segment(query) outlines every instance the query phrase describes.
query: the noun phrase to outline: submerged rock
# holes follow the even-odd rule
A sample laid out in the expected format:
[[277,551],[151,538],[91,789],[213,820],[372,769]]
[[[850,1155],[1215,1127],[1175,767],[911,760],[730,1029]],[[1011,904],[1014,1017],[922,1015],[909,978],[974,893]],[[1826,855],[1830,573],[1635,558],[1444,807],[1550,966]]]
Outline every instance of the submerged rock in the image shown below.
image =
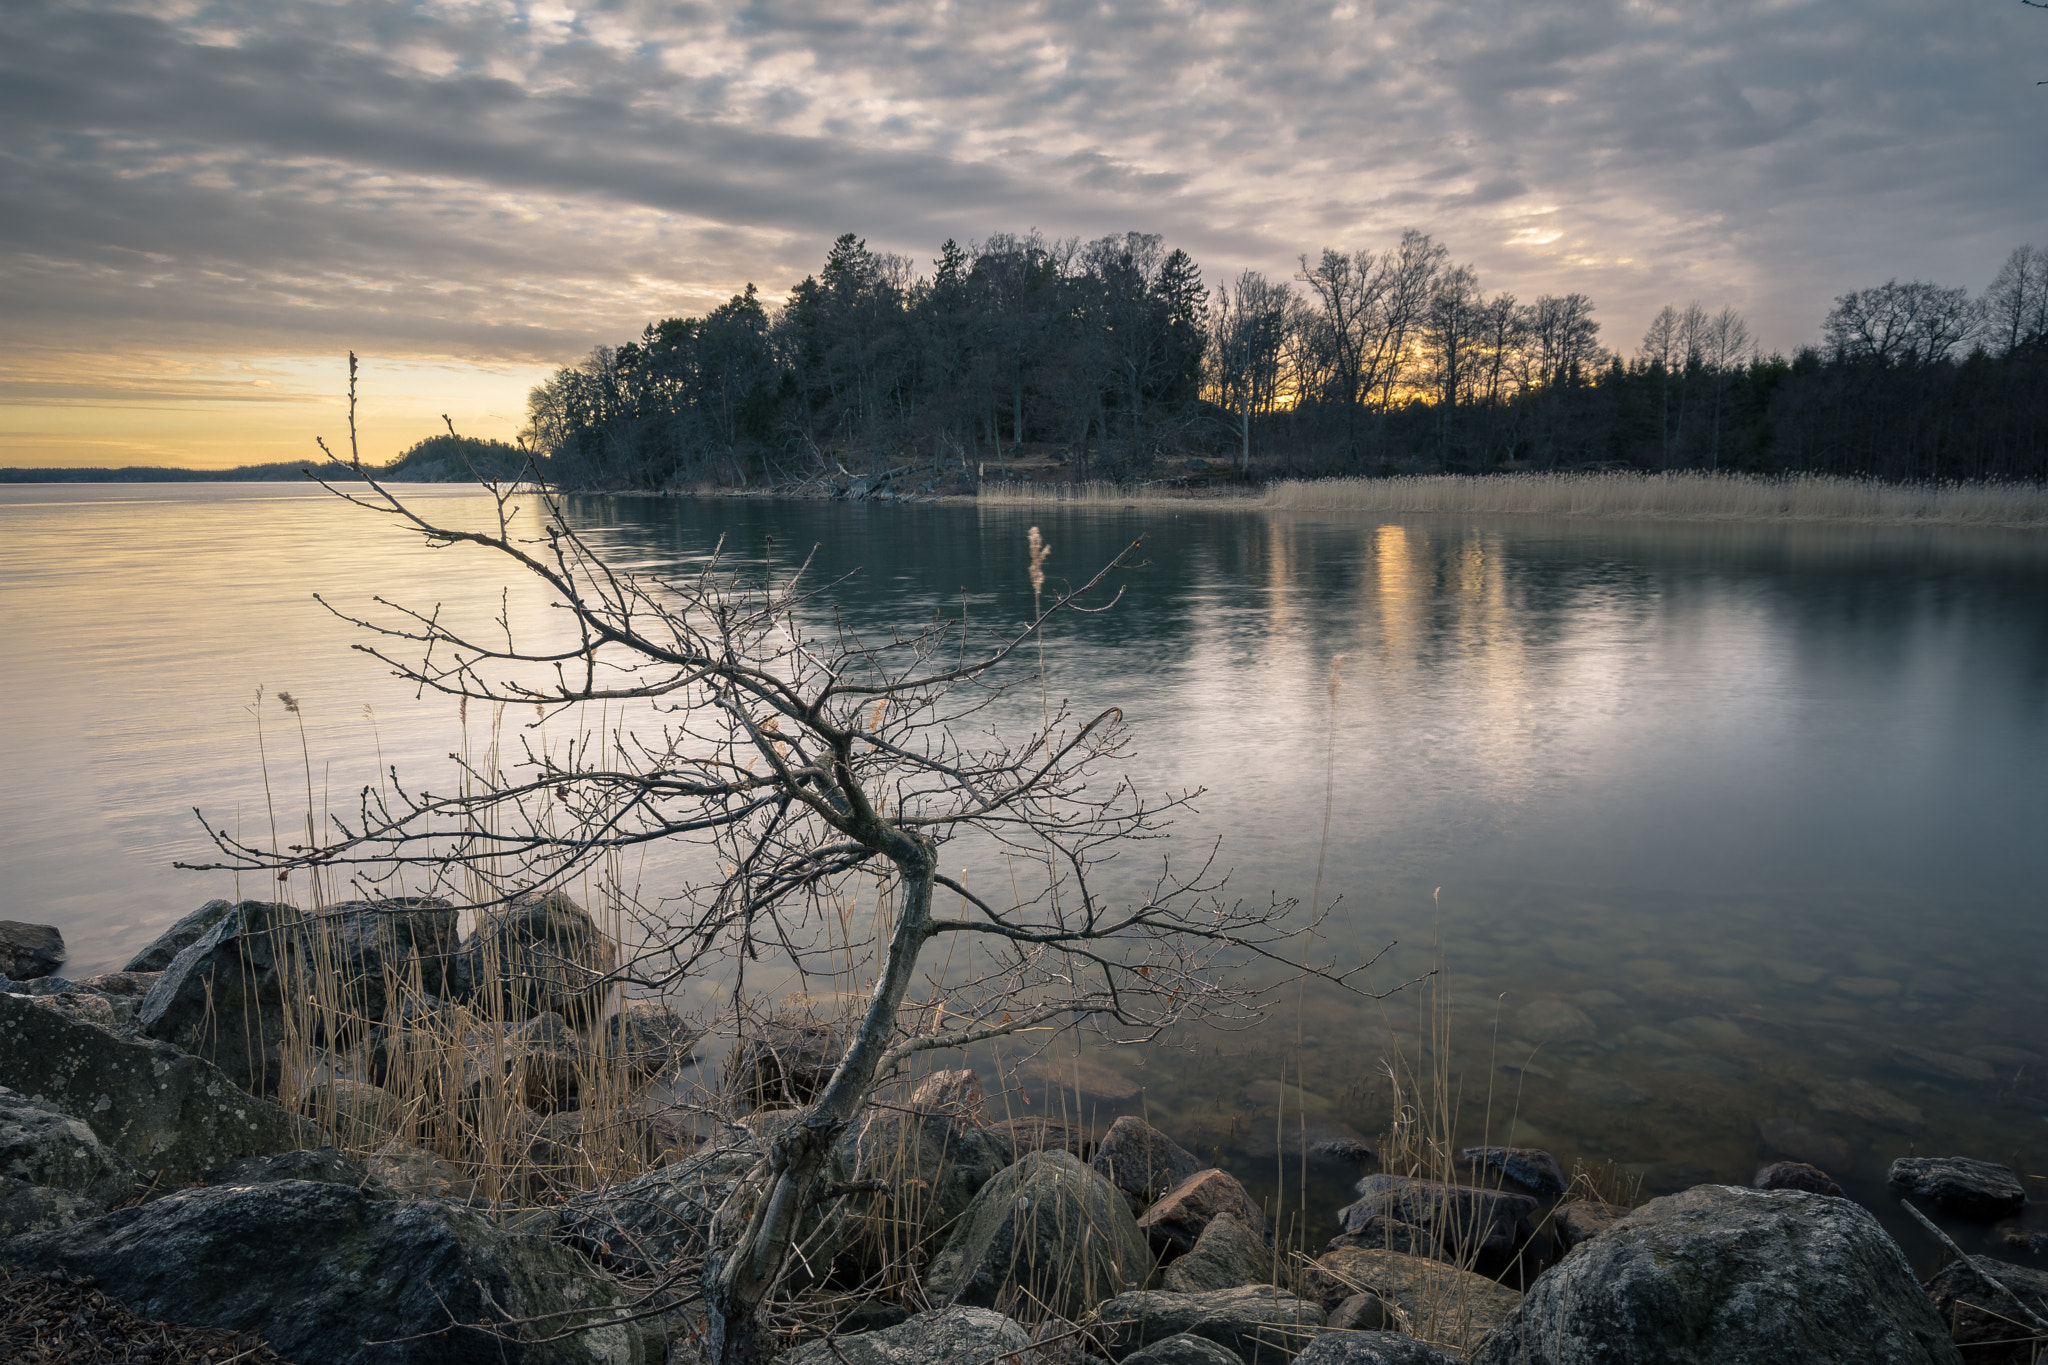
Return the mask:
[[1549,1153],[1534,1147],[1467,1147],[1458,1153],[1460,1161],[1467,1165],[1495,1171],[1507,1179],[1537,1195],[1561,1195],[1568,1185],[1558,1161]]
[[65,961],[66,951],[61,932],[52,926],[0,920],[0,975],[18,982],[49,976]]
[[1752,1178],[1751,1187],[1760,1190],[1792,1190],[1841,1197],[1844,1193],[1840,1186],[1822,1170],[1808,1163],[1786,1161],[1771,1164],[1759,1169]]
[[1955,1217],[1992,1221],[2019,1210],[2026,1202],[2026,1188],[2013,1168],[1969,1158],[1943,1157],[1935,1158],[1899,1158],[1892,1163],[1888,1177],[1891,1184],[1928,1199],[1941,1211]]
[[1609,1365],[1720,1365],[1735,1361],[1815,1365],[1954,1365],[1960,1359],[1897,1247],[1869,1213],[1849,1201],[1791,1191],[1758,1191],[1711,1184],[1652,1201],[1538,1277],[1517,1310],[1472,1354],[1474,1365],[1552,1365],[1596,1361]]
[[934,1298],[988,1308],[1020,1288],[1051,1312],[1072,1319],[1108,1298],[1143,1285],[1153,1269],[1153,1259],[1123,1197],[1108,1181],[1065,1151],[1031,1153],[999,1172],[980,1189],[931,1266],[925,1281]]
[[1533,1039],[1557,1042],[1586,1042],[1597,1038],[1598,1030],[1591,1018],[1579,1007],[1563,999],[1547,998],[1534,1001],[1517,1012],[1516,1019],[1522,1030]]

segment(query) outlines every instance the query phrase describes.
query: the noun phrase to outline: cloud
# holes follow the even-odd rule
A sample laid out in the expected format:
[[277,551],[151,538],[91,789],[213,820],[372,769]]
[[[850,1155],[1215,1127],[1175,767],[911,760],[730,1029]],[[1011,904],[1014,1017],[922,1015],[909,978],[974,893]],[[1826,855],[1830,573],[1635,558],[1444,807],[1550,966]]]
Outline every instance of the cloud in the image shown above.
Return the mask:
[[2008,250],[2039,230],[2048,17],[2008,7],[1805,1],[1532,0],[1474,6],[1389,0],[1364,5],[777,0],[732,6],[623,2],[581,8],[486,0],[314,3],[15,0],[0,17],[0,300],[16,343],[229,352],[364,350],[559,364],[662,315],[703,310],[753,280],[772,296],[812,269],[839,230],[926,262],[940,241],[1037,226],[1055,235],[1158,230],[1221,278],[1249,265],[1285,277],[1300,252],[1385,244],[1411,224],[1434,232],[1492,288],[1592,294],[1613,343],[1626,345],[1660,302],[1693,298],[1747,308],[1767,343],[1789,347],[1813,335],[1832,294],[1886,278],[1926,276],[1982,288]]

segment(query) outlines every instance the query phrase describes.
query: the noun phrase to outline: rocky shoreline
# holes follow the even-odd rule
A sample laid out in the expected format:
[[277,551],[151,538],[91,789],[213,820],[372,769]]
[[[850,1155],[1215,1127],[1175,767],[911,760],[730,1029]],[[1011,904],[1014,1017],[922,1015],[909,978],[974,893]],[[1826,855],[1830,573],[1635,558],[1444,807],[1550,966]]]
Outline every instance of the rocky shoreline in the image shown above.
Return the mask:
[[[1514,1147],[1467,1148],[1427,1175],[1380,1169],[1365,1147],[1343,1154],[1365,1168],[1320,1254],[1288,1254],[1245,1186],[1134,1116],[1099,1134],[1049,1119],[990,1119],[975,1073],[954,1070],[870,1110],[833,1150],[833,1194],[810,1213],[781,1331],[784,1365],[1111,1365],[1372,1365],[1376,1362],[2029,1362],[2048,1341],[2048,1274],[1960,1252],[1923,1287],[1889,1233],[1817,1166],[1782,1161],[1759,1170],[1750,1187],[1703,1184],[1632,1208],[1593,1199],[1544,1151]],[[324,1039],[322,1106],[276,1102],[287,1045],[267,1024],[282,1006],[281,963],[306,950],[297,911],[260,902],[209,902],[115,974],[65,981],[61,936],[43,926],[0,924],[0,1263],[7,1271],[0,1343],[16,1306],[93,1293],[129,1317],[245,1335],[299,1365],[385,1361],[657,1362],[698,1360],[690,1281],[721,1207],[817,1083],[833,1049],[828,1026],[773,1020],[726,1068],[736,1117],[711,1131],[648,1133],[644,1173],[590,1189],[536,1186],[520,1197],[483,1198],[466,1172],[422,1147],[364,1141],[380,1102],[371,1064],[402,1046],[417,1000],[379,999],[361,1036]],[[439,1001],[489,999],[534,1038],[510,1083],[534,1115],[523,1140],[564,1142],[586,1109],[542,1059],[610,1045],[648,1076],[688,1063],[690,1038],[656,1012],[599,1012],[568,965],[602,977],[606,948],[563,899],[517,907],[458,943],[449,909],[426,901],[325,908],[353,946],[338,971],[368,979],[397,950]],[[1905,1156],[1891,1166],[1893,1190],[1952,1218],[1994,1223],[2027,1203],[2020,1176],[1991,1161]]]

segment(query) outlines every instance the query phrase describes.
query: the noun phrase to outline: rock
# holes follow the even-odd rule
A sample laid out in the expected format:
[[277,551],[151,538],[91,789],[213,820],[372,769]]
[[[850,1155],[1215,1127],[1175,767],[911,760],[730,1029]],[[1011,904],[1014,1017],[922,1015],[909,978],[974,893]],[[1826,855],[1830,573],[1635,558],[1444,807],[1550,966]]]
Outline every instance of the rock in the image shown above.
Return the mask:
[[1397,1330],[1398,1319],[1389,1305],[1373,1293],[1351,1294],[1329,1312],[1326,1326],[1333,1332],[1373,1332]]
[[2015,1251],[2035,1255],[2048,1253],[2048,1231],[2028,1228],[2020,1224],[2005,1222],[1993,1229],[1999,1243]]
[[309,1086],[302,1100],[300,1110],[327,1132],[331,1132],[340,1144],[351,1149],[373,1149],[398,1136],[405,1114],[405,1104],[391,1091],[360,1081],[343,1078],[328,1078]]
[[133,1164],[142,1180],[166,1188],[198,1178],[204,1170],[240,1156],[270,1154],[318,1144],[317,1128],[270,1102],[248,1094],[213,1065],[162,1042],[119,1039],[104,1030],[62,1018],[20,997],[0,995],[0,1071],[20,1093],[88,1123],[104,1144]]
[[605,1044],[608,1056],[621,1062],[630,1078],[638,1082],[658,1079],[696,1062],[695,1046],[704,1031],[693,1027],[674,1007],[663,1001],[634,997],[623,1001],[618,1011],[605,1021]]
[[1968,1049],[1965,1055],[1990,1063],[1994,1066],[2011,1070],[2024,1067],[2040,1065],[2044,1060],[2041,1054],[2023,1049],[2000,1045],[1985,1045]]
[[1196,1294],[1138,1291],[1123,1293],[1103,1303],[1087,1324],[1117,1362],[1151,1345],[1182,1333],[1201,1337],[1234,1353],[1244,1365],[1285,1365],[1325,1323],[1324,1313],[1316,1304],[1287,1292],[1263,1286],[1250,1286]]
[[1394,1331],[1366,1330],[1346,1333],[1331,1332],[1318,1337],[1296,1358],[1296,1365],[1461,1365],[1462,1358],[1431,1344]]
[[1474,1365],[1545,1365],[1592,1361],[1622,1365],[1721,1365],[1725,1362],[1799,1362],[1803,1365],[1952,1365],[1960,1360],[1897,1247],[1869,1213],[1849,1201],[1793,1191],[1763,1191],[1708,1185],[1652,1201],[1539,1276],[1517,1310],[1472,1355]]
[[466,1203],[477,1198],[476,1183],[450,1161],[427,1149],[395,1140],[384,1145],[361,1162],[374,1182],[400,1197],[445,1199]]
[[283,1006],[288,992],[295,1000],[303,992],[301,916],[293,906],[245,900],[233,906],[196,940],[180,951],[145,997],[137,1018],[141,1032],[213,1063],[244,1089],[260,1094],[274,1094],[282,1075],[282,1048],[287,1029]]
[[1709,1015],[1695,1015],[1674,1020],[1667,1026],[1670,1033],[1691,1040],[1695,1043],[1719,1047],[1733,1047],[1747,1044],[1749,1037],[1736,1022],[1728,1019]]
[[1539,1195],[1561,1195],[1567,1187],[1567,1181],[1556,1159],[1544,1150],[1527,1147],[1476,1147],[1463,1149],[1459,1154],[1460,1161],[1468,1165],[1495,1171],[1522,1188]]
[[0,1175],[0,1242],[17,1235],[61,1229],[95,1217],[105,1211],[105,1203],[72,1190],[51,1186],[38,1185]]
[[1057,1107],[1057,1096],[1063,1093],[1072,1101],[1077,1091],[1081,1100],[1113,1105],[1136,1101],[1144,1088],[1116,1069],[1092,1059],[1070,1057],[1037,1061],[1019,1069],[1018,1076],[1041,1100],[1051,1095]]
[[520,896],[501,909],[485,913],[465,948],[467,981],[477,994],[472,1006],[483,1016],[514,1022],[552,1011],[580,1028],[595,1022],[604,1012],[608,977],[617,967],[617,949],[586,912],[563,891]]
[[234,902],[216,898],[207,902],[178,921],[128,962],[122,971],[132,973],[162,973],[183,949],[195,942],[236,907]]
[[820,1094],[836,1068],[849,1036],[842,1026],[803,1015],[776,1015],[754,1026],[739,1038],[727,1062],[726,1088],[728,1092],[757,1107],[773,1105],[802,1106]]
[[1759,1169],[1752,1178],[1751,1187],[1760,1190],[1794,1190],[1840,1197],[1845,1194],[1840,1186],[1823,1171],[1808,1163],[1787,1161],[1770,1164]]
[[609,1188],[573,1196],[563,1206],[562,1236],[573,1246],[601,1264],[632,1276],[659,1273],[681,1258],[700,1257],[708,1247],[713,1215],[760,1159],[760,1149],[751,1141],[720,1145]]
[[999,1313],[976,1307],[948,1306],[916,1314],[896,1326],[799,1345],[774,1357],[775,1365],[981,1365],[1010,1358],[1030,1359],[1031,1339],[1022,1326]]
[[106,997],[82,991],[26,997],[38,1006],[77,1022],[113,1031],[119,1023],[113,1001]]
[[1922,1131],[1925,1127],[1924,1115],[1917,1107],[1859,1078],[1835,1078],[1824,1082],[1814,1096],[1814,1107],[1825,1112],[1844,1113],[1874,1125],[1908,1133]]
[[1988,1062],[1977,1058],[1908,1045],[1893,1048],[1893,1059],[1902,1066],[1923,1075],[1973,1083],[1991,1083],[1997,1079],[1997,1073]]
[[942,1111],[970,1118],[979,1117],[985,1102],[985,1091],[978,1074],[970,1068],[934,1072],[917,1086],[910,1099],[910,1108],[920,1111]]
[[1800,1123],[1781,1119],[1763,1119],[1758,1122],[1759,1136],[1765,1151],[1826,1169],[1845,1167],[1849,1160],[1850,1150],[1848,1142],[1837,1134]]
[[872,1109],[856,1131],[843,1140],[843,1158],[852,1180],[884,1180],[889,1188],[882,1196],[855,1196],[845,1211],[856,1237],[866,1237],[874,1250],[923,1261],[966,1212],[975,1196],[1006,1163],[994,1143],[965,1119],[937,1111],[907,1113]]
[[1031,1153],[995,1174],[979,1191],[930,1268],[925,1283],[934,1298],[980,1307],[992,1306],[1017,1287],[1030,1294],[1048,1311],[1072,1319],[1108,1298],[1143,1285],[1154,1267],[1146,1242],[1121,1195],[1108,1181],[1065,1151]]
[[990,1125],[984,1130],[1008,1164],[1032,1152],[1066,1151],[1085,1163],[1091,1159],[1097,1146],[1085,1130],[1058,1120],[1030,1117],[1003,1120]]
[[[109,1295],[143,1316],[260,1333],[279,1353],[302,1365],[392,1365],[517,1360],[523,1365],[640,1365],[652,1344],[624,1317],[626,1296],[574,1253],[539,1236],[502,1229],[483,1214],[431,1201],[379,1200],[343,1184],[291,1181],[187,1189],[62,1230],[18,1238],[7,1245],[14,1264],[90,1277]],[[591,1320],[592,1327],[560,1340],[512,1344],[471,1324],[496,1323],[515,1339],[521,1332],[509,1319],[566,1313],[530,1329],[535,1338]]]
[[151,971],[123,970],[118,972],[105,973],[83,980],[79,984],[89,991],[116,999],[132,999],[139,1002],[160,977],[162,972]]
[[224,1164],[203,1173],[203,1182],[210,1186],[270,1184],[293,1180],[344,1185],[362,1190],[375,1199],[398,1198],[399,1194],[374,1176],[367,1167],[347,1159],[335,1148],[329,1146],[315,1149],[301,1149],[266,1157],[251,1157]]
[[1345,1232],[1361,1236],[1376,1219],[1391,1219],[1427,1230],[1444,1251],[1461,1260],[1475,1254],[1502,1255],[1514,1250],[1518,1222],[1535,1211],[1538,1202],[1531,1196],[1385,1174],[1364,1176],[1355,1187],[1359,1200],[1339,1211],[1338,1219]]
[[2026,1201],[2026,1189],[2015,1171],[2008,1167],[1964,1157],[1900,1158],[1893,1162],[1887,1175],[1890,1183],[1926,1198],[1942,1212],[1952,1216],[1989,1222],[2018,1211]]
[[1974,1365],[2034,1365],[2048,1333],[2025,1319],[2012,1301],[2015,1295],[2031,1313],[2048,1320],[2048,1274],[1974,1255],[1966,1262],[1950,1262],[1927,1283],[1927,1294],[1957,1347],[1967,1349],[1966,1359]]
[[1838,993],[1862,1000],[1888,999],[1897,996],[1901,990],[1901,984],[1896,980],[1885,978],[1836,976],[1829,983]]
[[1547,998],[1534,1001],[1517,1012],[1516,1019],[1522,1030],[1534,1039],[1555,1042],[1572,1042],[1591,1041],[1598,1037],[1597,1027],[1588,1015],[1577,1006],[1563,999]]
[[1134,1116],[1119,1117],[1105,1134],[1090,1165],[1142,1207],[1148,1205],[1204,1167],[1202,1162],[1166,1135]]
[[66,951],[61,933],[54,927],[0,919],[0,975],[16,981],[26,981],[50,975],[65,961]]
[[1371,1165],[1377,1162],[1377,1153],[1363,1141],[1344,1138],[1334,1138],[1313,1143],[1310,1148],[1310,1155],[1350,1165]]
[[0,1087],[0,1176],[29,1185],[61,1189],[77,1195],[96,1206],[95,1212],[132,1192],[136,1173],[129,1162],[105,1145],[89,1123],[66,1114],[47,1102],[29,1098],[9,1088]]
[[483,1038],[471,1049],[464,1062],[464,1101],[490,1112],[507,1103],[526,1106],[543,1115],[576,1108],[579,1101],[586,1056],[584,1044],[563,1016],[547,1011],[505,1030],[502,1040]]
[[1271,1161],[1277,1153],[1283,1153],[1290,1164],[1309,1158],[1325,1158],[1326,1154],[1339,1152],[1366,1153],[1366,1161],[1373,1158],[1363,1135],[1347,1123],[1328,1117],[1310,1117],[1303,1122],[1290,1108],[1278,1128],[1270,1121],[1253,1122],[1241,1131],[1240,1145],[1247,1156],[1263,1164]]
[[1654,1098],[1653,1093],[1641,1086],[1620,1077],[1579,1068],[1569,1075],[1568,1090],[1575,1097],[1598,1108],[1617,1109],[1639,1106]]
[[1559,1204],[1551,1214],[1552,1226],[1561,1244],[1567,1250],[1602,1234],[1631,1211],[1627,1207],[1590,1199],[1580,1199]]
[[345,901],[320,908],[303,920],[310,969],[328,988],[322,993],[338,1005],[338,1017],[324,1017],[330,1037],[343,1042],[382,1022],[395,996],[424,994],[438,999],[452,994],[453,965],[458,951],[457,912],[446,900],[426,897]]
[[1180,1333],[1155,1342],[1125,1357],[1125,1365],[1243,1365],[1241,1358],[1233,1351],[1203,1337],[1187,1333]]
[[1374,1217],[1359,1224],[1357,1231],[1341,1233],[1326,1244],[1325,1251],[1347,1248],[1360,1248],[1386,1250],[1410,1255],[1455,1261],[1459,1257],[1446,1251],[1427,1228],[1409,1224],[1397,1218]]
[[1523,1296],[1485,1277],[1436,1260],[1381,1250],[1347,1248],[1325,1253],[1303,1273],[1303,1292],[1323,1304],[1337,1304],[1357,1293],[1372,1293],[1402,1314],[1403,1328],[1416,1337],[1456,1351],[1466,1351],[1513,1313]]
[[1269,1232],[1264,1213],[1238,1180],[1219,1169],[1211,1168],[1190,1175],[1157,1200],[1137,1221],[1153,1248],[1169,1256],[1190,1252],[1211,1220],[1222,1214],[1232,1214],[1262,1239]]
[[1210,1220],[1192,1250],[1171,1262],[1163,1272],[1162,1288],[1170,1292],[1190,1294],[1272,1282],[1276,1273],[1275,1256],[1263,1237],[1251,1231],[1239,1217],[1225,1212]]

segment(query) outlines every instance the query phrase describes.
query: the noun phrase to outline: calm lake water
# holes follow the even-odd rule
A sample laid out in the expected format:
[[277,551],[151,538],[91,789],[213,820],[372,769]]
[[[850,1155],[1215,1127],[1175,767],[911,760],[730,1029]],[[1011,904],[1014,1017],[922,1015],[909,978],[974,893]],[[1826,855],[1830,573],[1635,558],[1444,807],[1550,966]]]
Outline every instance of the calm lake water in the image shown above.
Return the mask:
[[[1342,896],[1336,943],[1355,953],[1398,942],[1372,979],[1388,987],[1441,961],[1462,1132],[1545,1144],[1567,1164],[1614,1159],[1659,1189],[1748,1177],[1763,1158],[1814,1159],[1873,1204],[1888,1160],[1905,1152],[1974,1154],[2048,1174],[2048,836],[2048,540],[2002,532],[1063,508],[782,504],[598,498],[572,503],[591,535],[635,563],[700,559],[723,536],[729,554],[783,561],[811,546],[856,621],[914,620],[963,597],[978,620],[1017,619],[1028,607],[1023,537],[1037,523],[1053,545],[1052,577],[1081,576],[1140,534],[1146,556],[1117,612],[1070,622],[1048,648],[1055,690],[1083,706],[1121,705],[1135,724],[1131,774],[1144,786],[1208,789],[1174,835],[1184,858],[1218,836],[1238,894],[1310,898],[1331,782],[1323,900]],[[497,606],[494,565],[417,545],[377,518],[280,486],[103,486],[0,488],[0,600],[9,780],[0,789],[1,916],[61,925],[75,977],[110,968],[205,898],[264,890],[169,867],[208,852],[191,809],[249,834],[375,779],[381,761],[419,779],[444,774],[460,728],[452,708],[393,681],[312,598]],[[1273,1127],[1374,1135],[1392,1104],[1378,1061],[1393,1043],[1422,1048],[1428,995],[1411,989],[1378,1004],[1311,990],[1258,1031],[1099,1059],[1145,1089],[1099,1112],[1144,1112],[1183,1141],[1272,1186]],[[426,488],[440,514],[480,516],[484,500]],[[1314,1168],[1310,1205],[1336,1198],[1344,1172]],[[301,700],[305,737],[276,702],[279,690]]]

